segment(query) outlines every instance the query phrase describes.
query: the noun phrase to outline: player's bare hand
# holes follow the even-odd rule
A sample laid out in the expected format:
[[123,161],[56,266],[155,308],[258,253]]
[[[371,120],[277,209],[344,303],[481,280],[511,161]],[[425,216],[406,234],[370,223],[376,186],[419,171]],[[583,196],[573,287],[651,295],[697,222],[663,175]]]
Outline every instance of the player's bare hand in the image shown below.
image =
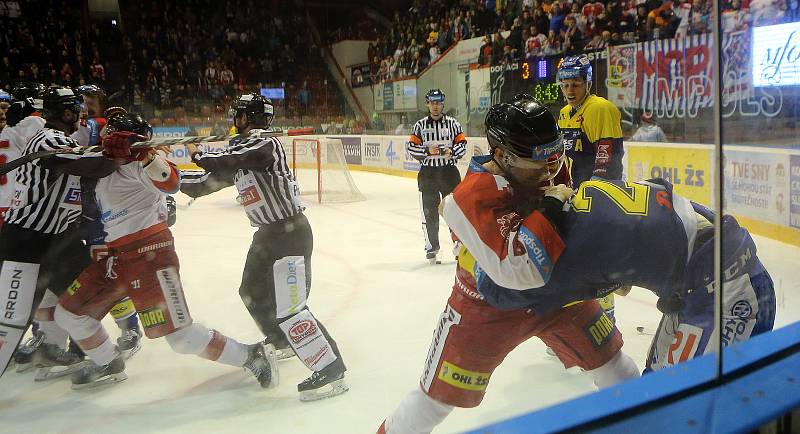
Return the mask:
[[555,198],[563,203],[567,202],[575,193],[573,189],[563,184],[557,184],[559,185],[544,187],[544,195],[547,197],[551,197]]
[[431,155],[438,155],[440,154],[438,145],[431,145],[429,146],[428,147],[428,154]]
[[453,150],[449,148],[445,148],[443,154],[447,157],[452,157],[453,155]]

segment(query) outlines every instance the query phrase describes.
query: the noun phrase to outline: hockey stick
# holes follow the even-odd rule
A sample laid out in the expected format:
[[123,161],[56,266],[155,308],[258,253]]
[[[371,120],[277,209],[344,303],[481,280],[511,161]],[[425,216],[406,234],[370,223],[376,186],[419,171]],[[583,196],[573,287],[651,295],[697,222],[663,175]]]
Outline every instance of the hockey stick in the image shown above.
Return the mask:
[[[198,144],[241,139],[251,138],[252,134],[235,134],[233,135],[199,136],[195,137],[169,138],[160,138],[134,143],[130,147],[132,151],[148,148],[152,148],[164,146],[177,146],[189,144]],[[56,150],[45,150],[27,154],[21,157],[8,162],[0,167],[0,175],[3,175],[35,160],[49,158],[61,154],[83,155],[89,153],[101,152],[104,148],[100,145],[92,146],[60,149]],[[279,129],[262,133],[260,137],[264,138],[275,137],[283,135],[283,131]]]

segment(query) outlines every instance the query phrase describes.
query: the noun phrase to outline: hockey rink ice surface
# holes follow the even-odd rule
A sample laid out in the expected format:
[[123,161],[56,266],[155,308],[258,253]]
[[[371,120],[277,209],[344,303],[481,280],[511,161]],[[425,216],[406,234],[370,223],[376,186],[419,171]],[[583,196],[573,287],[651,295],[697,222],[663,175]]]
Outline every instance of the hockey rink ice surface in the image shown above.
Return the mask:
[[[261,389],[248,371],[172,352],[164,340],[144,340],[142,350],[127,363],[127,381],[86,391],[72,391],[68,377],[36,384],[31,373],[7,372],[0,381],[0,433],[224,433],[371,433],[419,381],[434,328],[449,295],[454,277],[454,259],[450,251],[452,244],[443,221],[440,227],[443,265],[429,265],[424,256],[416,180],[364,172],[352,172],[353,178],[368,200],[359,203],[319,205],[312,201],[306,212],[314,231],[313,282],[309,306],[337,340],[348,368],[346,379],[351,391],[333,398],[309,403],[299,402],[296,385],[311,374],[296,357],[280,362],[280,387],[270,390]],[[177,223],[173,228],[187,300],[194,319],[248,344],[263,338],[237,295],[241,274],[253,231],[242,209],[235,201],[236,191],[231,187],[187,205],[188,197],[179,194]],[[482,405],[474,409],[456,409],[435,432],[452,434],[560,402],[593,391],[592,380],[577,369],[565,371],[558,360],[546,354],[544,344],[534,338],[514,350],[493,375]],[[778,308],[776,328],[797,320],[800,283],[793,274],[799,249],[758,236],[759,254],[775,281]],[[617,319],[625,341],[624,349],[642,369],[651,336],[636,332],[639,325],[652,333],[660,318],[653,294],[636,287],[628,297],[617,297]],[[120,332],[109,318],[103,321],[114,339]]]

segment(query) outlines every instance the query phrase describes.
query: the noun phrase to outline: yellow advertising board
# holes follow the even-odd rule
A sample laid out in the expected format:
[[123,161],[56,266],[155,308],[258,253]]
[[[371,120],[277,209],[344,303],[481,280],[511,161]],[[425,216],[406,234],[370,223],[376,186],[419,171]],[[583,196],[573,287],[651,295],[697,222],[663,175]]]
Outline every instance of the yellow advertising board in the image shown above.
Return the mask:
[[631,181],[638,181],[653,178],[664,178],[673,184],[675,192],[689,199],[707,206],[711,204],[713,187],[712,182],[713,178],[711,164],[712,151],[710,146],[700,145],[689,147],[661,147],[630,145],[626,144],[626,155],[628,163],[627,177]]

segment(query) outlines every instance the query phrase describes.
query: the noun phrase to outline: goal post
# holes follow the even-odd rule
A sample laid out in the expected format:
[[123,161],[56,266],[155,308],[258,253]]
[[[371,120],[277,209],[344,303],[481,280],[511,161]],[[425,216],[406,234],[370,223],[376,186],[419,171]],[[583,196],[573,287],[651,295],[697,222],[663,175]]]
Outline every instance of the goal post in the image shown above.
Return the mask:
[[319,203],[336,203],[360,201],[366,199],[353,180],[347,165],[343,145],[340,139],[305,137],[293,137],[291,148],[291,169],[298,183],[302,195],[315,195]]

